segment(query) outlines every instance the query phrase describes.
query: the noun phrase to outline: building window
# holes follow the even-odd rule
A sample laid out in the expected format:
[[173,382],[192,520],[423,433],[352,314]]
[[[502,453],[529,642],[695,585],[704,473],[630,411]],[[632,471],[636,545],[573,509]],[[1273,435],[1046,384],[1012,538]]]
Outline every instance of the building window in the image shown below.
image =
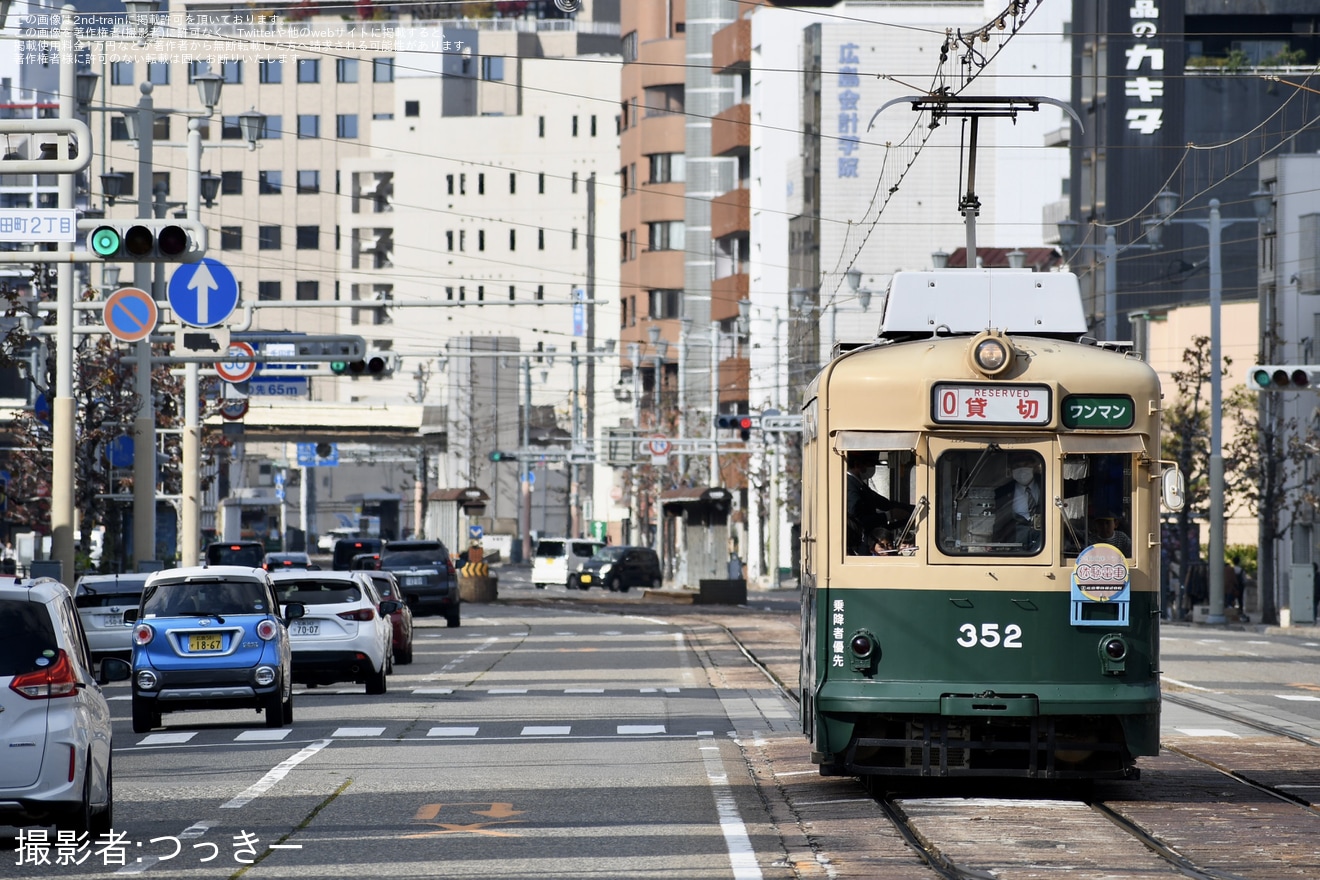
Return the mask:
[[319,115],[313,114],[299,114],[297,117],[297,138],[319,138]]
[[277,250],[281,248],[281,227],[277,225],[258,226],[258,244],[259,250]]
[[296,299],[303,301],[314,301],[319,300],[319,281],[298,281],[296,284]]
[[484,230],[478,230],[477,238],[478,244],[478,251],[485,251],[485,235]]
[[319,59],[300,59],[298,62],[298,68],[297,79],[298,83],[319,83]]
[[484,186],[484,173],[478,173],[478,188],[477,190],[478,194],[484,194],[485,187]]
[[545,138],[545,116],[538,116],[538,138]]
[[509,229],[509,251],[516,251],[516,229]]
[[684,113],[684,86],[680,84],[649,87],[644,89],[645,111],[645,116],[649,117],[679,114]]
[[650,169],[648,183],[655,184],[685,182],[685,153],[661,153],[648,155]]
[[258,135],[259,139],[278,139],[282,138],[283,128],[282,115],[267,115],[262,120],[260,131]]
[[449,251],[454,251],[454,234],[453,230],[447,230],[445,233],[447,249]]
[[221,226],[221,250],[236,251],[242,249],[242,226]]
[[338,114],[336,117],[336,136],[341,139],[356,139],[358,136],[358,116],[355,114]]
[[156,117],[153,124],[153,139],[157,142],[169,141],[170,125],[170,117],[166,115]]
[[516,173],[512,171],[509,175],[509,194],[516,194]]
[[501,56],[483,56],[481,59],[481,77],[484,80],[495,81],[503,81],[504,77],[504,58]]
[[654,320],[659,319],[671,319],[679,317],[679,308],[682,291],[674,289],[647,290],[649,305],[649,317]]
[[299,170],[297,173],[297,193],[304,194],[311,194],[320,192],[320,174],[319,170]]
[[228,60],[221,63],[221,74],[223,82],[227,84],[241,84],[242,80],[242,62],[239,60]]
[[112,85],[134,85],[134,65],[132,61],[116,61],[111,63],[111,77],[110,81]]
[[407,100],[405,103],[405,117],[419,117],[420,113],[420,102],[416,100]]
[[623,36],[622,41],[622,59],[624,63],[629,63],[637,61],[638,43],[638,32],[634,30]]
[[346,58],[341,58],[336,60],[336,81],[339,83],[356,83],[359,81],[358,76],[359,63],[356,59]]
[[130,140],[128,129],[125,119],[121,116],[112,116],[110,119],[110,141],[125,141]]
[[508,299],[511,303],[516,300],[516,289],[514,285],[510,285],[508,289]]
[[166,196],[170,195],[171,190],[170,185],[170,172],[165,172],[157,171],[152,173],[152,189],[153,193],[160,191]]
[[263,59],[259,61],[259,82],[265,84],[275,84],[282,83],[283,64],[283,60],[279,59]]
[[661,221],[648,223],[648,250],[655,251],[681,250],[684,246],[684,221]]
[[243,179],[241,171],[221,171],[221,187],[220,191],[222,195],[241,195],[243,190]]
[[578,173],[574,170],[571,175],[571,193],[576,194],[578,193]]
[[535,300],[538,302],[544,302],[544,285],[538,284],[536,289]]
[[277,281],[258,281],[258,299],[264,301],[277,301],[281,299],[281,282]]
[[389,83],[394,82],[394,59],[390,57],[373,58],[373,81],[379,83]]
[[239,123],[238,116],[222,116],[221,140],[240,140],[244,138]]
[[259,171],[259,194],[277,194],[281,192],[282,184],[282,172],[278,170],[272,170],[268,171]]
[[320,227],[317,225],[300,225],[296,227],[296,249],[319,249],[319,237]]
[[594,114],[590,116],[590,137],[597,137],[597,118]]
[[154,85],[169,85],[169,64],[166,62],[147,62],[147,81]]
[[538,194],[545,194],[545,173],[538,173]]
[[538,229],[538,250],[545,250],[545,234],[543,229]]
[[633,260],[637,259],[637,236],[635,228],[628,231],[629,243],[629,259]]

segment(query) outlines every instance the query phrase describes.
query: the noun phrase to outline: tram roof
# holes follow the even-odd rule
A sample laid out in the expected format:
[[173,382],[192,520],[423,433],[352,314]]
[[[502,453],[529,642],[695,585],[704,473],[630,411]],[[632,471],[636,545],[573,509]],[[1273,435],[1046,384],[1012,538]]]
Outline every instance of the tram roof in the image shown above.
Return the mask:
[[936,334],[974,334],[991,328],[1010,333],[1072,338],[1088,333],[1077,277],[1071,273],[1037,272],[1026,270],[980,268],[896,272],[892,277],[880,329],[881,338]]

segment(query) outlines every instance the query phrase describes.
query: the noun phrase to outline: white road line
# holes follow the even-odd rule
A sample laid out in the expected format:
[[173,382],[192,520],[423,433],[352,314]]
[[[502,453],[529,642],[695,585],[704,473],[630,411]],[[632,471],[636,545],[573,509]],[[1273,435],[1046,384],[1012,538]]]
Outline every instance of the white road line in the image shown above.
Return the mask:
[[446,695],[451,694],[454,692],[452,688],[428,688],[422,687],[420,688],[415,688],[411,691],[414,695],[423,694],[435,694]]
[[244,731],[240,733],[235,737],[235,741],[282,741],[293,731],[289,728],[281,729],[257,729]]
[[1211,693],[1216,692],[1212,689],[1199,686],[1180,680],[1170,678],[1166,676],[1162,676],[1162,681],[1170,684],[1189,689]]
[[478,727],[431,727],[426,736],[433,737],[476,736],[479,729]]
[[334,737],[373,737],[382,735],[385,731],[385,727],[339,727],[331,735]]
[[[128,865],[114,873],[118,874],[142,874],[163,860],[161,857],[154,856],[142,857],[140,862]],[[176,836],[180,841],[194,839],[202,837],[217,822],[209,821],[195,823],[182,831]]]
[[606,691],[602,688],[567,688],[562,692],[565,694],[602,694]]
[[571,730],[571,726],[524,726],[521,732],[521,736],[566,736],[570,734]]
[[1190,737],[1214,737],[1241,738],[1239,735],[1222,729],[1180,728],[1173,728],[1178,732]]
[[714,796],[721,829],[729,855],[734,880],[761,880],[763,874],[759,869],[746,827],[738,811],[726,770],[720,758],[718,746],[711,742],[700,747],[710,787]]
[[523,695],[528,693],[528,689],[524,688],[494,688],[486,690],[488,695]]
[[189,732],[178,732],[156,733],[145,736],[137,745],[141,746],[158,745],[171,745],[187,743],[196,735],[196,731]]
[[267,791],[286,776],[295,767],[329,745],[332,740],[324,739],[310,744],[299,752],[277,765],[269,771],[257,782],[231,800],[221,805],[221,809],[236,809],[244,806]]
[[1289,701],[1308,702],[1320,702],[1320,696],[1303,695],[1275,694],[1276,698]]
[[618,735],[641,735],[666,734],[666,727],[663,725],[618,725],[616,728]]

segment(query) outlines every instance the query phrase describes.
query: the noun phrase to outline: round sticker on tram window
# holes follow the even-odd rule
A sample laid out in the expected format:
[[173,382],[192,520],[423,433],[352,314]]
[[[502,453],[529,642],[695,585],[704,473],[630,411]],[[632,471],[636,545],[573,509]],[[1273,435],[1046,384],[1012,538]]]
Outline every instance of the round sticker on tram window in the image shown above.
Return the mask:
[[1078,557],[1073,573],[1073,580],[1078,589],[1089,598],[1095,601],[1108,601],[1120,593],[1128,586],[1129,574],[1123,552],[1113,545],[1101,543],[1086,548]]

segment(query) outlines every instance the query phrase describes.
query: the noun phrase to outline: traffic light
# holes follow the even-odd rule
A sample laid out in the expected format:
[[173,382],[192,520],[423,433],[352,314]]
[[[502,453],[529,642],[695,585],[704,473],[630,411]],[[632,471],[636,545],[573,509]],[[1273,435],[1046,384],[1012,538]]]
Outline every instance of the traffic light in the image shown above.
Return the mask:
[[1259,391],[1308,390],[1320,387],[1320,365],[1258,365],[1250,368],[1248,376],[1248,388]]
[[333,373],[341,375],[367,375],[375,377],[382,377],[393,372],[396,366],[396,358],[388,354],[377,352],[370,354],[363,358],[349,360],[333,361],[329,364]]
[[87,235],[87,248],[104,261],[117,261],[183,262],[195,257],[196,249],[188,229],[178,221],[164,220],[141,220],[115,224],[108,223],[97,226]]
[[517,457],[515,453],[507,451],[493,451],[489,453],[489,458],[491,462],[510,461],[516,461]]
[[718,414],[717,419],[717,428],[735,429],[739,431],[741,439],[745,441],[749,440],[752,428],[756,422],[752,416],[745,414]]

